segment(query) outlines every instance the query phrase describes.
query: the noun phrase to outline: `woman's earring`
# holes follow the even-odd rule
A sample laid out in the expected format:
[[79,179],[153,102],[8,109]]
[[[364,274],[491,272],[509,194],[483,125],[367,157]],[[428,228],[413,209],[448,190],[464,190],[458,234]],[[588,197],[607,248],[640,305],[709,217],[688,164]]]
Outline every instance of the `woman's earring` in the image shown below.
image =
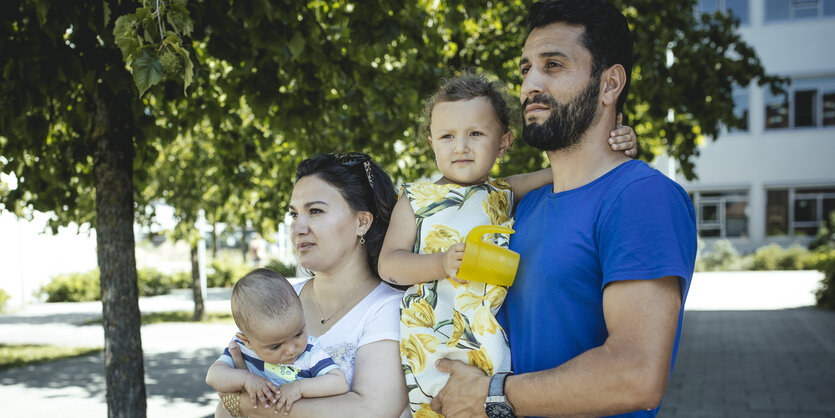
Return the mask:
[[360,235],[360,239],[359,241],[361,245],[366,243],[365,239],[363,234],[361,237]]

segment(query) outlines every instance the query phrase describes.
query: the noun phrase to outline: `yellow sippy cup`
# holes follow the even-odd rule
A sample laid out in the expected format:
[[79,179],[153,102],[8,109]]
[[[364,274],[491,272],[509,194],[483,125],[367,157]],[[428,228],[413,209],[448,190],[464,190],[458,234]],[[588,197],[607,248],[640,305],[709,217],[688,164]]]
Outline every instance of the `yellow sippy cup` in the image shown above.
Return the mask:
[[482,282],[495,285],[511,286],[514,280],[519,261],[519,254],[510,250],[482,240],[483,235],[490,233],[506,233],[511,234],[515,232],[512,228],[492,225],[482,225],[472,228],[465,239],[466,246],[462,262],[457,275],[462,280]]

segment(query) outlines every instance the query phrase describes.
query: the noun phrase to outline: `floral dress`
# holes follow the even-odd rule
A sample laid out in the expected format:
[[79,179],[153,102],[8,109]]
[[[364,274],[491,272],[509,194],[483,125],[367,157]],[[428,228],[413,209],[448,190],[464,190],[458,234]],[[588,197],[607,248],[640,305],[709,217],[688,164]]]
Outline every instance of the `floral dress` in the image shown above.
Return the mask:
[[[494,317],[505,298],[507,288],[473,281],[464,285],[446,277],[440,280],[413,285],[404,294],[401,305],[400,346],[401,358],[409,392],[410,407],[415,416],[434,416],[428,405],[431,400],[446,383],[449,375],[439,372],[434,366],[434,362],[441,358],[457,359],[480,368],[489,375],[511,369],[509,345],[504,331]],[[416,215],[417,231],[414,252],[424,254],[444,252],[453,244],[464,242],[469,231],[476,226],[489,224],[512,227],[512,192],[506,179],[489,179],[486,183],[469,186],[450,184],[440,185],[425,181],[406,184],[403,188]],[[483,238],[507,248],[509,236],[502,234],[488,235]]]

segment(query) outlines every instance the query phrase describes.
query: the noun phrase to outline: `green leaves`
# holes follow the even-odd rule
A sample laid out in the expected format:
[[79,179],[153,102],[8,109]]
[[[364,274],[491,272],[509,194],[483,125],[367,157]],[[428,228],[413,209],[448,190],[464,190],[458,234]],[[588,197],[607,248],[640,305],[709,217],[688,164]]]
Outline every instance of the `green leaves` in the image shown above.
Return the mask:
[[166,76],[159,58],[153,54],[149,53],[147,48],[142,50],[142,54],[131,63],[133,77],[141,97],[147,89],[161,81]]
[[[135,12],[120,16],[116,21],[113,33],[117,45],[121,50],[123,58],[131,70],[135,84],[142,97],[150,87],[159,83],[168,77],[182,79],[184,83],[184,95],[193,80],[193,65],[188,52],[183,46],[183,36],[188,36],[193,30],[193,23],[185,6],[186,2],[182,0],[167,5],[161,1],[159,9],[152,10],[147,6],[138,8]],[[171,30],[164,30],[169,25]]]
[[137,17],[133,14],[129,14],[117,18],[113,32],[116,44],[120,48],[124,60],[129,61],[131,56],[141,49],[144,40],[136,33],[137,23]]

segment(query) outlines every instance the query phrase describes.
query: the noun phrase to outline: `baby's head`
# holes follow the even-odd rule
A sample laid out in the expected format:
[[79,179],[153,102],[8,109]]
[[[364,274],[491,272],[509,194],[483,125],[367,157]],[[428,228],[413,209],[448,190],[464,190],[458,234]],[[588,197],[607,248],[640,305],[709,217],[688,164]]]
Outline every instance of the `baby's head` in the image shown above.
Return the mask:
[[515,139],[510,128],[513,112],[504,97],[502,85],[496,81],[490,81],[482,74],[469,72],[445,80],[437,92],[424,103],[424,118],[427,122],[423,130],[427,134],[435,155],[438,167],[448,182],[464,185],[480,184],[486,181],[497,158],[501,158]]
[[237,336],[264,361],[275,364],[292,364],[304,351],[307,345],[307,334],[302,306],[298,296],[289,282],[281,275],[269,269],[259,268],[247,274],[234,286],[231,298],[231,308],[234,320],[240,331]]

